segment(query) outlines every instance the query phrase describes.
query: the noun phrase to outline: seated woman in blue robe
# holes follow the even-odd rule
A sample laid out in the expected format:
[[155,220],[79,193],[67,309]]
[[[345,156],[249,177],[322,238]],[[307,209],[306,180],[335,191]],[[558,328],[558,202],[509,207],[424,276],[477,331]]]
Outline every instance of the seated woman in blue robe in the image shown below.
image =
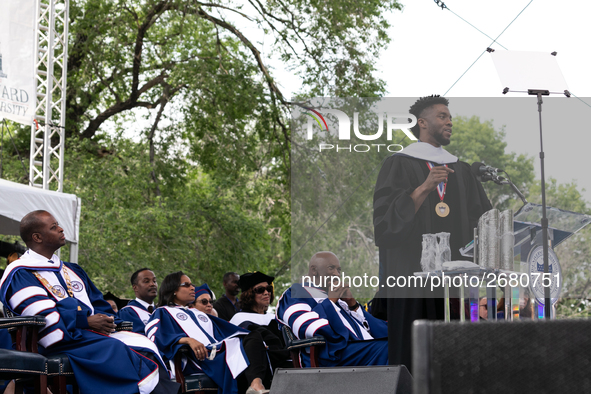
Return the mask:
[[[196,309],[190,309],[185,306],[195,301],[195,287],[188,276],[179,271],[165,277],[159,289],[158,306],[145,328],[146,335],[155,342],[157,346],[167,359],[172,360],[177,352],[183,345],[188,345],[194,352],[183,366],[183,372],[185,376],[200,372],[207,374],[219,387],[219,393],[230,394],[239,393],[236,378],[247,368],[249,363],[242,344],[241,337],[247,335],[248,331],[215,317],[206,314]],[[260,389],[251,385],[246,393],[263,393]]]

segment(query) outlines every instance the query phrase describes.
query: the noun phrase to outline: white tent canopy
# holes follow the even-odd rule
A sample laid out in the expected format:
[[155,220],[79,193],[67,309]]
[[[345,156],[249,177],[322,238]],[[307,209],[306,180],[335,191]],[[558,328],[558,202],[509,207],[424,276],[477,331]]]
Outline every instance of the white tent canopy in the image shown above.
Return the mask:
[[46,210],[54,216],[63,229],[67,241],[71,244],[70,261],[77,262],[81,200],[75,195],[40,189],[0,179],[0,233],[10,235],[19,235],[20,220],[28,213],[35,210]]

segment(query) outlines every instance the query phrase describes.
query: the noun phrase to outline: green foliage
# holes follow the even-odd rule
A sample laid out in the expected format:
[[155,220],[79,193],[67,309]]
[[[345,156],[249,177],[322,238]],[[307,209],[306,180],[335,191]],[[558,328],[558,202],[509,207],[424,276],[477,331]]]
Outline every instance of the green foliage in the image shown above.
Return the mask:
[[557,303],[556,308],[556,314],[557,318],[562,319],[566,319],[587,318],[591,317],[591,302],[586,299],[577,299],[563,298]]
[[[290,256],[290,132],[287,119],[287,102],[267,66],[256,35],[261,29],[272,41],[272,54],[277,55],[303,78],[302,94],[312,95],[325,91],[329,94],[373,96],[384,92],[384,84],[373,74],[375,58],[388,42],[385,11],[401,8],[396,1],[363,0],[358,2],[295,0],[189,2],[177,0],[81,0],[70,3],[70,31],[67,103],[67,134],[83,140],[68,139],[67,189],[83,198],[83,228],[87,222],[97,226],[82,237],[82,253],[95,279],[115,277],[116,269],[106,266],[112,258],[128,270],[149,261],[159,265],[166,250],[174,251],[172,260],[213,277],[224,270],[266,270],[272,274]],[[112,140],[114,133],[122,136],[131,126],[135,141]],[[105,280],[105,286],[122,289],[124,280]],[[103,263],[92,261],[98,253],[109,255]]]
[[[461,116],[454,116],[453,123],[453,133],[450,145],[445,149],[467,163],[482,162],[493,167],[505,169],[514,183],[523,193],[528,190],[534,179],[533,158],[522,155],[518,155],[514,152],[506,153],[507,144],[504,140],[505,134],[503,130],[495,130],[491,121],[480,121],[479,117],[475,116],[468,118]],[[498,186],[492,182],[482,184],[494,208],[502,210],[512,207],[516,197],[513,191],[509,185]]]
[[[402,132],[398,130],[394,134],[393,141],[388,141],[386,132],[379,140],[363,141],[352,136],[351,140],[339,140],[334,133],[335,127],[328,115],[328,127],[333,133],[319,133],[310,141],[305,135],[307,116],[303,115],[291,124],[295,131],[292,143],[292,244],[291,278],[298,283],[303,275],[307,275],[310,258],[318,251],[331,251],[338,256],[344,273],[348,276],[378,276],[378,255],[373,233],[373,195],[376,179],[384,159],[392,154],[386,147],[404,139]],[[382,100],[377,98],[325,99],[312,100],[313,107],[321,105],[325,108],[337,108],[352,117],[356,111],[359,115],[358,122],[360,134],[375,134],[378,127],[378,118],[375,113],[375,106]],[[371,299],[375,292],[375,288],[353,288],[355,298]],[[354,146],[367,143],[380,146],[379,153],[375,145],[370,152],[356,152]],[[319,151],[319,143],[334,145],[334,149]],[[396,152],[400,147],[392,147]]]
[[[556,247],[555,251],[560,262],[562,270],[563,284],[561,296],[566,298],[561,304],[559,312],[566,317],[575,317],[589,314],[586,300],[591,297],[591,227],[588,226]],[[546,202],[547,206],[553,207],[574,212],[590,214],[591,210],[581,194],[575,181],[565,184],[559,184],[555,178],[549,178],[546,182]],[[536,180],[529,191],[528,200],[538,204],[542,204],[540,180]]]
[[88,149],[93,145],[86,141],[72,141],[66,169],[65,192],[74,193],[83,200],[82,209],[79,262],[96,282],[104,286],[102,290],[132,296],[128,280],[132,272],[144,266],[152,268],[159,279],[172,272],[182,270],[196,283],[208,282],[216,294],[222,294],[221,277],[228,270],[244,271],[255,269],[271,273],[282,250],[281,239],[273,236],[266,219],[261,213],[260,199],[235,198],[255,191],[223,188],[210,176],[196,168],[180,167],[177,159],[163,160],[159,163],[160,173],[169,174],[160,185],[162,196],[154,196],[147,147],[128,140],[106,141],[110,145],[111,153],[101,158]]
[[[565,210],[581,213],[591,214],[591,208],[587,207],[587,203],[581,193],[585,191],[585,189],[578,190],[578,187],[576,181],[564,184],[559,184],[555,178],[548,178],[545,184],[546,204],[549,206]],[[527,198],[532,203],[542,204],[541,187],[541,180],[536,180],[530,187]]]
[[29,163],[28,156],[28,152],[30,148],[30,128],[19,124],[2,120],[0,123],[0,178],[11,180],[22,183],[27,183],[29,178],[28,167]]
[[[199,141],[213,127],[217,136],[224,127],[227,133],[238,132],[246,121],[274,123],[266,131],[274,142],[286,145],[288,138],[284,113],[287,102],[267,66],[261,43],[256,41],[261,30],[271,42],[272,54],[278,56],[303,78],[302,92],[309,95],[374,96],[384,92],[384,83],[375,77],[375,59],[388,43],[386,12],[402,8],[395,0],[381,1],[374,0],[354,1],[327,0],[247,1],[220,0],[206,3],[175,0],[135,0],[129,1],[81,0],[70,3],[70,36],[68,68],[67,127],[68,133],[89,138],[94,136],[106,120],[120,122],[134,109],[154,110],[170,102],[182,108],[178,114],[187,126],[187,135],[195,134]],[[201,118],[199,124],[195,124],[195,117]]]

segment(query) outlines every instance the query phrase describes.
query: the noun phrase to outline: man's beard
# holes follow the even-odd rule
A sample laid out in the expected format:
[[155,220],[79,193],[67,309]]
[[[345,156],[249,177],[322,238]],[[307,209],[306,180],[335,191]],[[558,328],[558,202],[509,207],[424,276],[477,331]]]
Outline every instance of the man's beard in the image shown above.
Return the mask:
[[446,146],[450,144],[451,140],[449,139],[445,139],[443,136],[443,132],[442,132],[439,134],[435,135],[435,140],[442,146]]

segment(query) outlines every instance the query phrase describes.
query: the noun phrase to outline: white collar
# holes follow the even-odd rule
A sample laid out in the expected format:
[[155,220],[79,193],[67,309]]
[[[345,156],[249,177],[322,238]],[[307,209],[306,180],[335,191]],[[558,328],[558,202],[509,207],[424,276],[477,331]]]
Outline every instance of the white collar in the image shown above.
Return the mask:
[[57,255],[53,254],[51,259],[47,259],[47,258],[30,249],[20,258],[22,259],[26,259],[28,263],[29,262],[34,262],[51,263],[56,264],[59,266],[61,263],[59,258]]
[[405,155],[419,159],[426,160],[439,164],[445,164],[454,163],[458,161],[458,157],[455,156],[444,150],[441,146],[437,148],[432,145],[428,143],[422,142],[419,141],[410,145],[405,148],[400,154]]
[[152,306],[154,309],[154,304],[149,304],[146,302],[136,297],[135,301],[142,305],[145,309],[148,309],[149,306]]
[[5,281],[11,276],[13,272],[21,268],[24,268],[34,270],[44,270],[59,271],[61,268],[61,261],[57,255],[53,254],[51,259],[48,259],[30,249],[23,254],[23,256],[7,266],[0,280],[0,287],[3,286]]

